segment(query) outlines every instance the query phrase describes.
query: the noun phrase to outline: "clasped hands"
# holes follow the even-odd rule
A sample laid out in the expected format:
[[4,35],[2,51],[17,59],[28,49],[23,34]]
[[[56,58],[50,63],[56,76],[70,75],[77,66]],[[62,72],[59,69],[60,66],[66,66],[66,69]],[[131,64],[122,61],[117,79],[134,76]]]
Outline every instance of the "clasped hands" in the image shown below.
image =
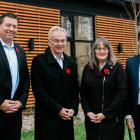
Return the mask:
[[71,120],[71,118],[72,118],[74,114],[74,110],[72,109],[62,108],[59,113],[58,115],[60,115],[58,116],[64,120]]
[[96,123],[100,123],[105,119],[105,115],[102,113],[98,113],[96,114],[92,112],[88,112],[87,115],[89,118],[91,122]]
[[20,101],[6,100],[8,99],[4,100],[4,101],[0,106],[0,110],[4,111],[6,113],[15,113],[17,110],[18,112],[18,110],[22,105]]

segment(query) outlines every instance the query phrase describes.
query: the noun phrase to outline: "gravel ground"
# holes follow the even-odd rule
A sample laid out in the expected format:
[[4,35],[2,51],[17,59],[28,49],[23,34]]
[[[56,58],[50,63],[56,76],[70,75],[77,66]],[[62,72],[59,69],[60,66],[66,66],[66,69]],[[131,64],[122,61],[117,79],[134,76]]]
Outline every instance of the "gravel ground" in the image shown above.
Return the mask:
[[[34,109],[28,109],[24,111],[23,110],[22,122],[23,120],[22,125],[22,130],[24,131],[28,131],[32,129],[34,129]],[[83,112],[81,108],[81,106],[79,106],[79,110],[78,114],[75,118],[74,120],[76,120],[74,122],[75,124],[80,123],[84,121],[84,117]]]
[[24,111],[23,110],[22,121],[22,130],[24,131],[28,131],[32,129],[34,129],[34,109],[28,109]]

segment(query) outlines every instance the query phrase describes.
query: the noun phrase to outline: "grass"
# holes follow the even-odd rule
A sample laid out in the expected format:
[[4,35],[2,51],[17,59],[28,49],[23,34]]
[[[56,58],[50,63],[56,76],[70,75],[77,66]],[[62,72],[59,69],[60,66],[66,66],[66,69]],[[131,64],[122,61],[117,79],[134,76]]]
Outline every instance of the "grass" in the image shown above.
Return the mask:
[[85,140],[86,139],[85,136],[84,124],[82,123],[78,123],[80,124],[76,124],[74,127],[75,135],[75,140]]
[[[131,140],[129,138],[128,129],[129,128],[125,128],[125,136],[124,140]],[[132,140],[135,140],[134,133],[131,132],[132,138]]]
[[34,140],[34,131],[32,130],[28,131],[26,131],[22,132],[21,140]]
[[[85,135],[85,133],[84,124],[82,123],[75,125],[75,140],[86,140]],[[125,135],[124,140],[130,140],[129,137],[128,133],[128,129],[126,126],[125,131]],[[132,137],[132,140],[135,140],[134,135],[134,133],[131,133]]]
[[[85,140],[85,135],[84,124],[80,122],[79,122],[77,123],[76,123],[74,127],[75,133],[75,140]],[[35,131],[32,130],[28,131],[22,132],[22,139],[20,140],[34,140],[34,132]],[[125,136],[124,140],[129,140],[128,131],[127,127],[125,130]],[[135,140],[134,135],[133,133],[132,136],[132,140]]]

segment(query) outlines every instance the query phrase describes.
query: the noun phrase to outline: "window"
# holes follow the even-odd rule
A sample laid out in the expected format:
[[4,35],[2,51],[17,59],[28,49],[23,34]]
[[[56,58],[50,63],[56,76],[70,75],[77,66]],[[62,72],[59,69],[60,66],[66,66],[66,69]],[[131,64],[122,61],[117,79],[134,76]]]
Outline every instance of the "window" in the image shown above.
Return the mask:
[[77,16],[74,16],[75,26],[74,25],[75,29],[75,39],[78,40],[85,40],[88,41],[86,40],[90,41],[93,40],[93,22],[92,17]]
[[71,22],[70,17],[66,16],[62,16],[61,19],[61,27],[65,28],[67,31],[69,39],[70,38],[71,38],[72,35],[71,30]]
[[94,40],[94,21],[92,16],[78,15],[68,14],[68,16],[65,12],[65,14],[61,16],[61,26],[67,30],[68,34],[68,42],[66,47],[64,51],[65,51],[65,53],[69,55],[74,59],[77,64],[78,68],[78,71],[79,81],[81,81],[82,72],[84,67],[89,61],[91,53],[91,47]]

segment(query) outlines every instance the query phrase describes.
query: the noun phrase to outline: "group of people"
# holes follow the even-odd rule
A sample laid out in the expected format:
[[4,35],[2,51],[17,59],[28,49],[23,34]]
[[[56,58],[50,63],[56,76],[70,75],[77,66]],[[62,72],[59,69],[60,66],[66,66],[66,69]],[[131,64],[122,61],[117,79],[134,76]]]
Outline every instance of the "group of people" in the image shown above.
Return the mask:
[[[33,58],[31,69],[31,81],[33,93],[35,97],[35,140],[74,140],[74,135],[73,116],[78,114],[78,110],[79,102],[81,102],[85,117],[86,140],[124,140],[124,118],[126,118],[128,127],[131,131],[135,132],[136,140],[140,140],[140,71],[140,55],[135,56],[127,60],[125,70],[122,65],[116,58],[114,54],[110,43],[106,38],[102,37],[96,39],[92,47],[91,58],[88,64],[85,65],[83,72],[80,86],[79,84],[76,63],[68,56],[64,52],[64,48],[66,47],[67,37],[67,33],[65,29],[58,26],[54,26],[49,30],[48,37],[48,42],[49,46],[43,54],[40,54]],[[0,76],[0,140],[20,140],[21,136],[22,118],[22,111],[25,107],[28,95],[30,84],[30,77],[27,64],[25,51],[17,44],[15,44],[13,40],[16,34],[18,27],[18,20],[17,16],[11,13],[7,13],[0,16],[0,70],[1,68]]]

